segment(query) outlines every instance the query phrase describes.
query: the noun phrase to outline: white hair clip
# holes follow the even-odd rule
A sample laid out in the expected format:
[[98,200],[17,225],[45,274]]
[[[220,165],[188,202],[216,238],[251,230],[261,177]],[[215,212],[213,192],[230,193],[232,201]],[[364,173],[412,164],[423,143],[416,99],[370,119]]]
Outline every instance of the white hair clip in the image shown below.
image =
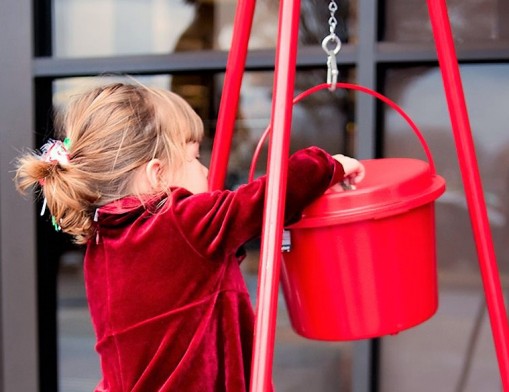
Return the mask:
[[53,140],[51,139],[41,147],[42,159],[47,162],[56,162],[60,164],[65,165],[69,163],[70,159],[70,155],[68,150],[69,144],[68,137],[63,142],[59,140]]

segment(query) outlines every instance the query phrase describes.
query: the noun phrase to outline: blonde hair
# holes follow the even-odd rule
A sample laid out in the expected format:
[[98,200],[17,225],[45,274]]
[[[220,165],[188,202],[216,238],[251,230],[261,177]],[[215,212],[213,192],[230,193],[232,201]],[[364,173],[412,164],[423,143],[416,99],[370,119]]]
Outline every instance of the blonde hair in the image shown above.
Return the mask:
[[54,161],[48,162],[40,152],[32,151],[18,158],[15,180],[18,190],[23,193],[33,186],[40,186],[50,212],[63,231],[73,235],[76,243],[86,243],[93,235],[95,230],[93,219],[96,208],[129,195],[135,170],[155,157],[163,162],[166,170],[173,170],[183,163],[185,145],[190,142],[200,142],[203,137],[203,124],[200,118],[182,98],[169,91],[138,85],[117,83],[94,89],[74,99],[70,104],[62,122],[63,132],[69,140],[69,162],[64,164]]

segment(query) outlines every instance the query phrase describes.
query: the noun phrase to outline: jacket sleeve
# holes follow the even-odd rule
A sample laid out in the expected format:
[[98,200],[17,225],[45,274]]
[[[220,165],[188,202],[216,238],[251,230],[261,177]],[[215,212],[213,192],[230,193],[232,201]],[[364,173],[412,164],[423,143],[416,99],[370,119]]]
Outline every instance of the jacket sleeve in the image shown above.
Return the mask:
[[[206,258],[234,252],[247,241],[257,237],[261,234],[266,185],[266,176],[262,176],[250,183],[244,185],[233,191],[218,191],[194,195],[181,200],[174,200],[173,211],[176,220],[184,236],[197,251]],[[285,224],[294,223],[300,218],[303,209],[331,186],[341,180],[344,175],[343,167],[327,153],[316,147],[311,147],[300,151],[291,156],[288,163],[288,173],[285,208]]]

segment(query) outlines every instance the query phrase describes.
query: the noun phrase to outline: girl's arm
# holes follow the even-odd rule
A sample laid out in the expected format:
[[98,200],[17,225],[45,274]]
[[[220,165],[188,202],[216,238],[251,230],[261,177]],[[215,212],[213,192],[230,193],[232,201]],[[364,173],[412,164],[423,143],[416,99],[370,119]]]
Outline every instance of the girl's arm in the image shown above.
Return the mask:
[[[247,241],[261,235],[266,183],[266,175],[258,179],[248,184],[242,186],[235,191],[218,191],[190,196],[180,199],[176,195],[172,210],[183,233],[195,249],[204,256],[208,257],[220,253],[225,254],[234,252]],[[285,218],[285,224],[293,223],[300,218],[302,210],[315,199],[322,194],[332,185],[342,180],[345,175],[342,164],[322,150],[316,147],[312,147],[296,153],[290,157],[288,167],[288,175],[286,195]]]

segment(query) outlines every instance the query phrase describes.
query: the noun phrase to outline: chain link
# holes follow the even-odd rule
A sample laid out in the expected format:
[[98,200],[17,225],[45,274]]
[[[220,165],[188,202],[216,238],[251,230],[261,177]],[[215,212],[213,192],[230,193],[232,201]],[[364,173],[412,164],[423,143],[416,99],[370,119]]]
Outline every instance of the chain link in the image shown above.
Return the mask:
[[330,12],[330,17],[328,21],[331,34],[335,34],[335,30],[338,22],[335,16],[335,14],[338,9],[337,2],[336,4],[335,0],[331,0],[328,8]]
[[[338,9],[338,6],[335,0],[330,0],[328,8],[330,12],[330,16],[328,21],[330,32],[329,36],[326,36],[322,42],[322,47],[327,55],[327,83],[330,84],[329,90],[333,91],[335,90],[339,74],[337,67],[337,61],[336,56],[341,47],[341,41],[335,32],[336,27],[338,23],[335,14]],[[334,47],[330,45],[336,45]]]
[[336,55],[339,51],[341,46],[341,42],[338,36],[336,35],[335,30],[338,23],[335,14],[338,9],[338,6],[335,0],[330,0],[328,7],[330,14],[328,21],[330,33],[322,42],[322,46],[324,50],[329,56]]

